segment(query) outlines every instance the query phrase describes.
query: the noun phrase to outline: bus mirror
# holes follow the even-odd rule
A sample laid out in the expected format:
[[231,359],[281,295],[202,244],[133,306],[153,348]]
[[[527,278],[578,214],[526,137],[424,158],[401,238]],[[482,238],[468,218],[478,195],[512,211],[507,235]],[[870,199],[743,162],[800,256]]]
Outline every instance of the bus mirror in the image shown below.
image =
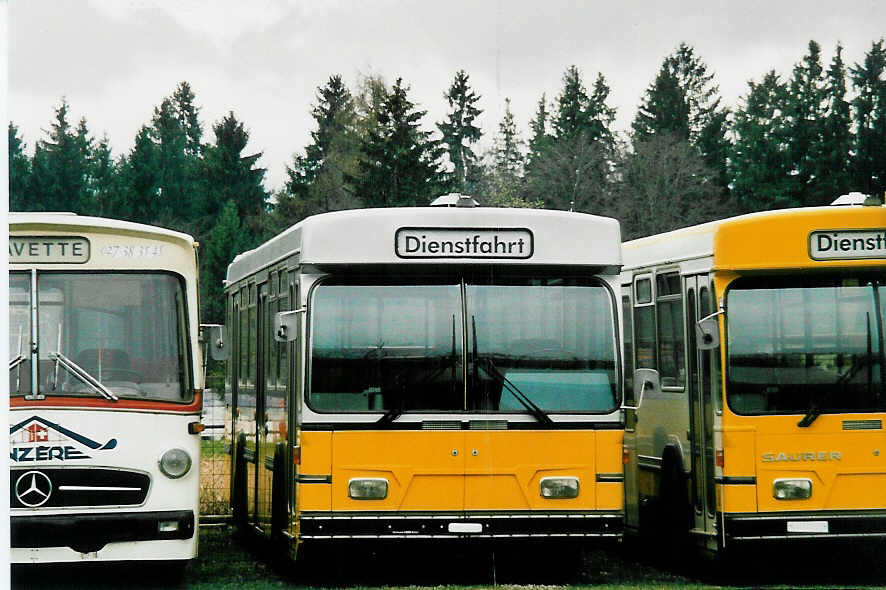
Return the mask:
[[719,347],[719,325],[717,317],[717,313],[697,321],[695,327],[697,348],[700,350],[710,350]]
[[224,361],[228,359],[228,349],[226,346],[226,331],[225,326],[214,324],[202,324],[200,327],[200,339],[209,348],[209,353],[212,359],[218,361]]
[[633,379],[634,395],[636,402],[636,406],[623,405],[623,409],[639,410],[642,404],[644,393],[647,391],[654,393],[660,392],[660,378],[659,373],[656,369],[641,368],[635,370]]
[[277,342],[288,342],[297,340],[298,330],[298,315],[301,310],[280,312],[275,315],[274,330],[274,337]]

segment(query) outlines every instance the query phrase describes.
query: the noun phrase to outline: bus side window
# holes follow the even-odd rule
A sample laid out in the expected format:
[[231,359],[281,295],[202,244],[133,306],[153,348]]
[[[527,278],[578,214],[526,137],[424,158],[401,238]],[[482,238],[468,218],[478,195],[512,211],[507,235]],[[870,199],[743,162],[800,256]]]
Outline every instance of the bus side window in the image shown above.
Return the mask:
[[633,368],[634,370],[633,355],[632,310],[630,291],[630,287],[626,286],[623,290],[622,303],[623,320],[624,384],[624,398],[629,406],[635,404],[633,388]]
[[678,271],[656,274],[656,298],[659,371],[663,387],[683,388],[685,381],[685,364],[682,297],[680,276]]
[[650,276],[635,279],[634,288],[634,312],[633,319],[636,331],[635,347],[636,351],[636,368],[646,368],[657,369],[655,350],[655,322],[654,307],[652,299],[652,284]]

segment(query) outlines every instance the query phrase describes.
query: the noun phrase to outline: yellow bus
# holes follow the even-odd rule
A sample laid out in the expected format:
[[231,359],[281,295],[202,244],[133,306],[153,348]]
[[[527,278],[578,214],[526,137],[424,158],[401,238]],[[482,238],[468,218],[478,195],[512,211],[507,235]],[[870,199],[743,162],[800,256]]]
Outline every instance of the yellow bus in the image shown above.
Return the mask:
[[774,540],[886,537],[886,396],[884,392],[884,311],[886,307],[886,209],[878,204],[824,207],[763,212],[713,222],[624,243],[622,281],[628,406],[640,406],[626,413],[626,527],[630,530],[660,530],[675,540],[690,538],[712,552]]
[[579,213],[481,208],[468,197],[449,197],[460,206],[376,209],[335,212],[308,218],[230,263],[226,280],[227,330],[233,346],[228,375],[234,406],[234,467],[231,497],[236,524],[287,544],[294,557],[300,544],[343,539],[416,539],[562,537],[619,538],[623,528],[622,418],[618,276],[621,261],[619,224],[614,220]]
[[13,213],[9,215],[9,343],[10,559],[12,563],[161,560],[169,563],[159,570],[171,581],[197,553],[200,473],[200,402],[203,385],[198,337],[196,242],[187,234],[136,223],[64,213]]

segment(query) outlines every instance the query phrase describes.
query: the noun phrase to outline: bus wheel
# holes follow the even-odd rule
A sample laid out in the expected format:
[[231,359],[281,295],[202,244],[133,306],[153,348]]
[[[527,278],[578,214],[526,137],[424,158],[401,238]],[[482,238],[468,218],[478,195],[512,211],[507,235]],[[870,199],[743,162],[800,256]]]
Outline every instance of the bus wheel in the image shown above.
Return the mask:
[[271,506],[271,519],[272,537],[279,537],[288,527],[288,512],[286,488],[287,478],[285,447],[284,443],[277,443],[273,463]]
[[247,470],[245,454],[245,447],[246,439],[244,433],[240,433],[237,440],[234,468],[234,476],[232,484],[232,502],[233,522],[240,531],[245,531],[248,522],[247,509]]

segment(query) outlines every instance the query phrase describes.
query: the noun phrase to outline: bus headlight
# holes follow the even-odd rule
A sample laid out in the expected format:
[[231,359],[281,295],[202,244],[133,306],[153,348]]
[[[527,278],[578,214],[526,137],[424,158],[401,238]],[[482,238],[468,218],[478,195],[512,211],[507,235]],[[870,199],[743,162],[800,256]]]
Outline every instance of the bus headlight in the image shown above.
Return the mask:
[[576,498],[579,493],[579,479],[576,477],[547,477],[540,480],[540,495],[545,498],[555,499],[568,498]]
[[192,462],[191,458],[187,452],[181,449],[174,448],[165,452],[160,459],[159,463],[159,467],[162,473],[168,477],[174,479],[183,477],[191,468]]
[[775,499],[784,500],[807,499],[811,497],[812,483],[810,479],[776,479],[773,484],[773,495]]
[[360,500],[369,500],[382,499],[386,498],[388,490],[388,480],[381,478],[360,478],[349,480],[348,487],[348,495],[351,499]]

